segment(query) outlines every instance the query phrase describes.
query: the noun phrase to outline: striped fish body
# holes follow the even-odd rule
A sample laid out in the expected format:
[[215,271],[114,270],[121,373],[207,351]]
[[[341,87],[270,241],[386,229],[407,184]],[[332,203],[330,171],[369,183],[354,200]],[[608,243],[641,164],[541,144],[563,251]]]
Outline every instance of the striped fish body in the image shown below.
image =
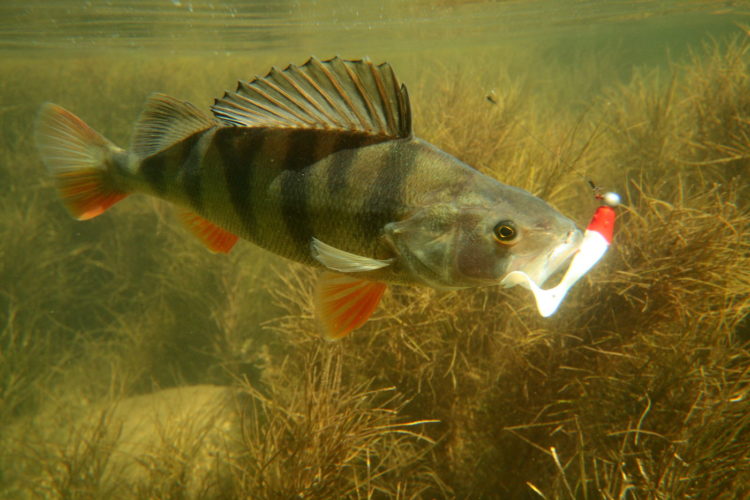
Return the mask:
[[484,175],[412,134],[408,95],[387,64],[376,66],[367,61],[311,60],[302,67],[291,66],[282,71],[274,69],[265,77],[240,84],[237,90],[216,101],[211,118],[188,103],[157,93],[147,101],[128,151],[120,149],[64,109],[51,104],[43,106],[37,124],[37,142],[42,158],[55,178],[66,206],[80,220],[97,216],[133,191],[150,194],[183,207],[186,224],[214,251],[229,252],[239,236],[288,259],[325,268],[316,293],[316,306],[329,338],[338,338],[364,323],[375,308],[388,283],[422,284],[438,288],[458,288],[498,284],[510,272],[521,271],[540,284],[575,252],[582,235],[573,223],[537,197]]
[[[228,127],[216,127],[190,137],[142,161],[130,175],[125,168],[122,182],[131,191],[143,191],[189,209],[219,226],[272,252],[308,265],[322,265],[310,254],[313,238],[355,254],[380,259],[394,258],[393,247],[384,237],[387,224],[404,220],[413,212],[429,205],[455,203],[460,199],[475,196],[473,190],[480,180],[489,184],[498,183],[420,139],[413,138],[389,140],[373,144],[373,139],[365,135],[313,130]],[[390,266],[370,275],[382,280],[403,283],[424,283],[419,277],[411,276],[398,266]]]

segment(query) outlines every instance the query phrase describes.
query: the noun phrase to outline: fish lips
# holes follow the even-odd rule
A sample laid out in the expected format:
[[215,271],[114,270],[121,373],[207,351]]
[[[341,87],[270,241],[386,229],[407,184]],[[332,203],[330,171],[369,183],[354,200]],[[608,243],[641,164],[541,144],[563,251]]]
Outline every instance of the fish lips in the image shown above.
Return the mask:
[[574,229],[567,234],[561,243],[551,248],[547,253],[528,258],[521,256],[515,256],[506,269],[506,272],[501,281],[502,285],[505,276],[515,271],[522,271],[540,287],[553,275],[562,269],[578,250],[583,238],[582,232],[578,229]]

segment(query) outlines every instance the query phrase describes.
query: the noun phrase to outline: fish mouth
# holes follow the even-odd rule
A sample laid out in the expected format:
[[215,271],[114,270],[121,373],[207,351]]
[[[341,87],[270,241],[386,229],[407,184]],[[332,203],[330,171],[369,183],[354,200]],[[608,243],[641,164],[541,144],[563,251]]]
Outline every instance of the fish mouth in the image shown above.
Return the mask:
[[582,231],[575,229],[566,234],[561,243],[551,248],[546,254],[540,255],[528,260],[524,259],[518,259],[512,263],[507,270],[506,276],[512,272],[517,271],[522,271],[540,287],[553,275],[562,269],[578,250],[583,238]]

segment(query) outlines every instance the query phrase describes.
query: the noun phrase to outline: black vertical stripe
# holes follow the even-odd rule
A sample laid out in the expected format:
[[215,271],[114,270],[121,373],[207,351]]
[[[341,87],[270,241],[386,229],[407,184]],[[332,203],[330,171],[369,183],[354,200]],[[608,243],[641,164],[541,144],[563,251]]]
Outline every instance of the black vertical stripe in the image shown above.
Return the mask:
[[254,180],[256,173],[255,163],[258,155],[262,150],[266,129],[254,128],[227,127],[217,131],[214,137],[214,145],[220,156],[227,188],[232,206],[247,232],[252,234],[255,226],[255,217],[254,204],[252,198]]
[[210,129],[198,135],[200,136],[191,149],[186,161],[183,166],[182,178],[183,186],[191,205],[196,211],[200,212],[203,206],[203,201],[201,167],[203,158],[207,149],[205,141],[210,141],[214,133],[215,129]]
[[345,189],[347,185],[350,171],[355,164],[358,156],[358,149],[346,149],[338,153],[335,157],[335,161],[331,164],[327,173],[326,186],[328,192],[332,198],[340,197],[345,195]]
[[396,220],[399,208],[403,205],[405,185],[407,179],[415,164],[418,149],[406,140],[400,139],[392,141],[382,164],[378,165],[379,171],[372,187],[371,193],[362,206],[358,218],[359,228],[365,240],[369,241],[377,238],[385,225]]
[[317,160],[315,153],[317,146],[316,142],[322,137],[321,131],[300,129],[289,131],[283,165],[284,170],[281,184],[282,218],[289,234],[297,245],[304,251],[309,245],[313,236],[309,207],[310,172],[305,169]]
[[310,165],[317,160],[316,155],[317,143],[322,136],[322,131],[305,129],[292,129],[287,131],[287,140],[283,158],[282,169],[287,170],[296,171],[304,168]]
[[197,133],[178,142],[166,149],[144,159],[140,166],[140,172],[152,187],[157,194],[163,194],[167,192],[168,185],[168,172],[174,175],[183,167],[202,134]]
[[332,198],[339,197],[344,194],[344,189],[347,185],[349,173],[356,162],[358,155],[359,148],[362,143],[357,137],[349,134],[340,134],[337,138],[334,149],[337,153],[335,159],[329,167],[326,179],[326,187],[328,192]]
[[146,158],[142,161],[139,170],[142,175],[151,186],[157,194],[162,194],[166,192],[166,170],[169,157],[166,153],[161,153]]
[[308,171],[301,170],[296,172],[287,171],[282,174],[281,185],[282,217],[288,232],[297,246],[304,251],[308,248],[313,236],[309,213],[308,198],[310,175]]

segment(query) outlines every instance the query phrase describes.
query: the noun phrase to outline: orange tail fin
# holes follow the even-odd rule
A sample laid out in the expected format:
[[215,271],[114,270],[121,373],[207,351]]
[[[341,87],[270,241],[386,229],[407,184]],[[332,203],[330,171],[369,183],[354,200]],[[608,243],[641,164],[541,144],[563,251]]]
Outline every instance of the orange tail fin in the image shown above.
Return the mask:
[[36,141],[41,158],[56,181],[62,200],[73,216],[80,220],[90,219],[97,216],[129,194],[114,186],[110,169],[113,164],[114,155],[121,150],[68,111],[52,103],[45,103],[40,110],[36,126]]

